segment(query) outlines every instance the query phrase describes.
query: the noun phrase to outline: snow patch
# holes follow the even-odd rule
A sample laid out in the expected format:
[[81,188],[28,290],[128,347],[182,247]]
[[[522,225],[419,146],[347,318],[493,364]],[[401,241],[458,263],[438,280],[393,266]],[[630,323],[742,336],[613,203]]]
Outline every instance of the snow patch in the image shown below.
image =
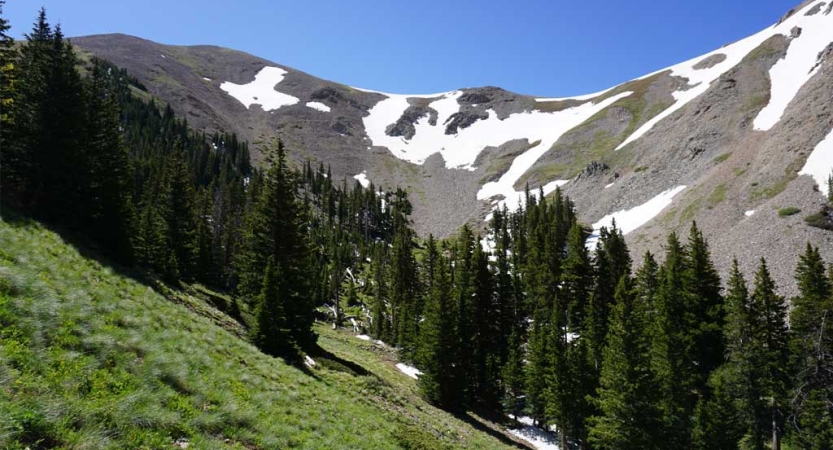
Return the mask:
[[366,341],[370,341],[373,339],[369,336],[365,335],[356,335],[355,337],[362,340]]
[[664,209],[671,204],[674,197],[679,193],[686,189],[686,186],[679,186],[661,193],[645,203],[629,210],[623,210],[615,212],[604,217],[593,225],[593,232],[587,241],[588,248],[594,249],[599,238],[599,232],[602,227],[611,229],[614,219],[617,227],[625,235],[640,227],[658,215]]
[[[459,98],[464,92],[456,91],[448,93],[414,96],[386,94],[387,98],[377,103],[363,120],[367,134],[374,145],[387,147],[395,157],[416,164],[423,164],[427,158],[435,153],[441,153],[447,168],[472,169],[477,157],[486,146],[499,146],[511,140],[526,138],[531,142],[541,139],[542,143],[533,150],[542,154],[564,133],[619,99],[631,93],[625,93],[596,105],[588,103],[562,111],[551,113],[532,111],[513,114],[501,121],[493,110],[488,110],[488,118],[476,122],[452,135],[445,134],[445,124],[452,115],[460,110]],[[428,106],[438,112],[436,125],[430,125],[427,115],[415,123],[416,134],[409,140],[401,136],[388,136],[386,132],[388,126],[396,122],[410,105],[408,98],[434,99]]]
[[401,363],[397,363],[396,366],[401,372],[410,377],[414,379],[418,379],[418,376],[423,373],[414,367]]
[[613,186],[614,186],[615,183],[609,183],[611,184],[607,184],[604,188],[605,189],[607,189]]
[[534,422],[532,418],[526,417],[515,418],[512,414],[508,417],[515,419],[525,426],[518,429],[509,429],[508,432],[517,437],[529,443],[535,448],[539,450],[559,450],[556,437],[554,434],[540,428],[533,426]]
[[792,22],[788,27],[780,27],[782,35],[790,33],[793,27],[797,26],[801,28],[801,34],[797,37],[792,39],[785,57],[777,62],[770,70],[771,88],[771,95],[769,104],[760,111],[753,124],[755,129],[765,131],[770,129],[780,121],[787,107],[801,88],[815,73],[814,67],[817,61],[818,56],[833,39],[833,23],[828,16],[817,14],[812,16],[796,13]]
[[324,112],[330,112],[331,108],[327,105],[323,103],[319,102],[307,102],[306,106],[313,109]]
[[359,181],[359,182],[364,188],[368,188],[370,184],[370,182],[368,178],[367,179],[366,171],[361,173],[354,176],[353,178]]
[[[821,40],[825,41],[812,58],[833,39],[833,24],[823,22],[831,20],[822,16],[806,16],[797,12],[780,24],[766,29],[756,34],[714,51],[668,68],[657,71],[640,78],[644,79],[659,73],[670,70],[672,76],[681,77],[688,79],[687,89],[674,92],[675,103],[639,128],[620,145],[617,150],[640,138],[658,123],[707,91],[713,82],[741,62],[743,58],[769,38],[778,34],[789,35],[793,27],[800,26],[809,37],[806,50],[802,43],[796,51],[792,61],[782,60],[776,66],[789,66],[776,71],[777,79],[773,77],[773,99],[781,98],[765,116],[778,111],[778,120],[786,106],[801,86],[791,86],[800,81],[785,73],[793,74],[801,71],[803,76],[812,66],[812,62],[805,65],[806,53],[811,48],[816,48]],[[719,53],[726,54],[726,59],[710,68],[697,70],[693,67],[704,59]],[[755,128],[760,127],[757,118]],[[782,69],[786,75],[779,74]],[[804,38],[803,33],[801,38],[792,45]],[[809,3],[806,8],[813,7]]]
[[209,78],[205,77],[203,77],[203,80],[211,82],[209,81],[213,81]]
[[750,211],[747,211],[743,214],[747,217],[752,217],[755,213],[757,211],[753,210],[748,210]]
[[247,84],[241,85],[229,82],[225,82],[220,85],[220,88],[239,101],[248,109],[251,105],[256,104],[261,105],[264,111],[271,111],[276,110],[284,106],[290,106],[298,103],[299,99],[290,95],[279,92],[274,88],[283,81],[284,77],[288,72],[282,69],[275,67],[265,67],[255,76],[255,80]]
[[808,158],[804,166],[799,173],[799,175],[808,175],[812,177],[819,186],[820,191],[826,196],[829,195],[827,182],[833,168],[833,129],[815,148]]
[[317,364],[316,363],[312,358],[307,355],[304,356],[305,360],[305,364],[309,367],[313,367]]
[[[498,196],[504,197],[495,207],[501,208],[504,204],[511,210],[516,210],[523,202],[523,192],[515,191],[514,185],[534,164],[562,135],[621,98],[629,96],[633,92],[624,92],[597,104],[588,102],[576,107],[553,113],[528,113],[514,114],[502,121],[496,121],[490,125],[488,121],[476,122],[470,129],[480,124],[498,129],[504,126],[509,126],[504,136],[500,136],[501,142],[485,143],[480,149],[488,145],[500,145],[505,142],[524,136],[531,142],[540,141],[538,145],[533,147],[514,159],[508,171],[496,181],[485,184],[477,194],[477,200],[485,200]],[[544,186],[545,196],[570,180],[555,180]],[[517,127],[515,137],[511,137],[513,127]]]

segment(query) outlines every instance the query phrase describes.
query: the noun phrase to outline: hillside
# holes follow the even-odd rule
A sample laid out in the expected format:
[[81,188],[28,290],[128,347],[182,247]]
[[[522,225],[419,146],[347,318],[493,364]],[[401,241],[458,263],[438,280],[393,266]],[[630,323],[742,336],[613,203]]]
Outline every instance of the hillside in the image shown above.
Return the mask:
[[0,418],[0,447],[5,449],[68,448],[307,448],[311,449],[338,448],[509,448],[521,446],[502,431],[504,427],[474,416],[454,416],[426,404],[418,395],[415,381],[397,370],[394,351],[318,325],[320,351],[312,368],[297,368],[263,354],[239,336],[244,330],[238,322],[222,313],[208,299],[223,298],[195,288],[190,295],[138,281],[142,277],[89,257],[54,233],[31,221],[6,220],[0,223]]
[[[164,45],[125,35],[104,35],[74,38],[75,45],[127,69],[198,128],[231,130],[251,140],[275,134],[285,140],[297,160],[313,159],[331,166],[337,178],[370,180],[377,185],[407,187],[413,195],[415,228],[422,235],[452,236],[464,222],[480,228],[495,204],[516,207],[525,185],[549,193],[558,186],[576,201],[582,220],[596,229],[617,219],[636,255],[658,250],[667,232],[685,230],[695,219],[719,251],[718,267],[725,276],[734,255],[749,274],[760,251],[772,262],[778,283],[795,292],[790,274],[795,263],[787,259],[808,241],[819,243],[826,258],[833,256],[833,241],[827,232],[806,226],[802,219],[819,211],[824,198],[817,191],[830,169],[832,70],[833,15],[827,2],[807,0],[763,31],[714,51],[595,94],[570,98],[540,98],[512,93],[496,87],[468,88],[428,95],[397,95],[345,86],[238,51],[208,46],[184,47]],[[783,219],[776,213],[783,208],[797,208],[801,213]]]

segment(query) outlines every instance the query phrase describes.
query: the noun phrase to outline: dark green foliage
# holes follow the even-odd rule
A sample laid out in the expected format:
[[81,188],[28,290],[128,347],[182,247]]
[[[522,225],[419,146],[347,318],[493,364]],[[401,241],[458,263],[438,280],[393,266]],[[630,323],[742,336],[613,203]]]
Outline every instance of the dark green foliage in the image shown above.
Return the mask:
[[[604,357],[598,401],[601,414],[591,419],[590,442],[598,449],[640,449],[663,448],[660,437],[660,418],[650,365],[650,340],[647,330],[647,306],[633,293],[628,279],[624,276],[616,288],[615,297],[616,303],[613,310]],[[655,270],[649,266],[645,271],[649,272]]]
[[833,231],[833,211],[830,206],[825,205],[819,212],[810,215],[805,218],[805,222],[810,226],[829,231]]
[[800,256],[796,274],[800,295],[792,299],[793,308],[790,314],[790,323],[792,335],[791,355],[794,360],[795,376],[793,397],[794,421],[797,431],[792,439],[800,448],[815,449],[833,449],[833,301],[831,283],[827,276],[824,263],[818,249],[808,244],[805,253]]
[[293,352],[290,331],[284,306],[285,300],[281,297],[287,293],[286,287],[281,285],[285,282],[283,276],[280,272],[280,268],[275,262],[275,258],[270,255],[263,276],[262,290],[256,299],[255,315],[257,321],[251,331],[251,341],[265,353],[275,356],[284,356],[297,354],[297,351]]
[[416,358],[423,373],[419,381],[424,397],[431,403],[452,410],[459,410],[465,406],[461,400],[460,390],[464,385],[463,374],[455,363],[459,356],[457,351],[458,339],[457,330],[458,314],[457,307],[453,298],[449,262],[437,252],[433,239],[429,239],[428,252],[434,270],[430,277],[431,281],[425,304],[424,321],[420,329],[419,346]]
[[303,348],[315,343],[315,336],[311,329],[313,321],[313,308],[312,287],[309,277],[312,266],[312,255],[303,221],[304,213],[298,199],[293,176],[287,167],[285,151],[282,142],[275,140],[268,144],[263,151],[269,166],[264,174],[262,188],[246,218],[240,254],[237,264],[237,272],[240,279],[239,291],[246,298],[254,299],[261,292],[263,271],[271,259],[281,277],[278,287],[281,291],[275,295],[281,303],[292,344]]
[[801,208],[791,207],[786,207],[779,209],[778,212],[779,217],[786,217],[790,216],[795,215],[801,212]]

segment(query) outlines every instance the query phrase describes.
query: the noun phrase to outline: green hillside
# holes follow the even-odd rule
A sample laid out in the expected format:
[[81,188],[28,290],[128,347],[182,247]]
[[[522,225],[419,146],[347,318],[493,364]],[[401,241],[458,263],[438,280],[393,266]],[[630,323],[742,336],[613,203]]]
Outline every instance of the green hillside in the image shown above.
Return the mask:
[[395,352],[317,324],[321,349],[311,369],[300,369],[263,354],[238,336],[243,326],[199,298],[159,286],[153,287],[87,256],[54,233],[31,221],[0,221],[0,418],[0,449],[69,448],[221,448],[225,449],[294,448],[324,449],[335,448],[504,448],[515,443],[499,431],[502,427],[474,417],[454,417],[421,401],[415,381],[396,370]]

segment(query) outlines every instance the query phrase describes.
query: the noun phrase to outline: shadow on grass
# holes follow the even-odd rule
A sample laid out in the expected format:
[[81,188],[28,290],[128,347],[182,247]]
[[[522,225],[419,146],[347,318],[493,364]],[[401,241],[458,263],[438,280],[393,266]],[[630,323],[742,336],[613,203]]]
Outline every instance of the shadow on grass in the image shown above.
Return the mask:
[[[531,446],[519,442],[512,439],[504,433],[486,425],[475,417],[468,413],[457,412],[452,414],[458,419],[468,424],[479,431],[489,435],[498,440],[505,445],[510,446],[514,448],[527,450],[535,448]],[[500,425],[505,419],[501,414],[491,411],[477,411],[476,413],[485,419],[493,422]]]
[[330,369],[348,373],[355,376],[370,376],[379,379],[376,375],[362,366],[352,361],[340,357],[317,345],[309,351],[310,356],[314,357],[324,366]]

